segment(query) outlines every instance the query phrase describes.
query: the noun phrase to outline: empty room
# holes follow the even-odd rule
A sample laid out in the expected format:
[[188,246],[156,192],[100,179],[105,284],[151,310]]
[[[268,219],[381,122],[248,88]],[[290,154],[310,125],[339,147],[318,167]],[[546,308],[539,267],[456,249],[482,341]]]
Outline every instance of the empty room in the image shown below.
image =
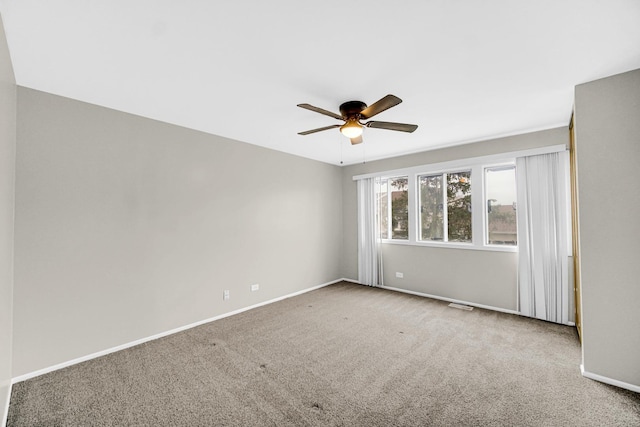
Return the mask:
[[637,0],[587,1],[461,1],[274,2],[6,0],[0,0],[0,426],[556,426],[640,425],[640,273],[638,245],[640,198],[632,173],[640,158],[640,4]]

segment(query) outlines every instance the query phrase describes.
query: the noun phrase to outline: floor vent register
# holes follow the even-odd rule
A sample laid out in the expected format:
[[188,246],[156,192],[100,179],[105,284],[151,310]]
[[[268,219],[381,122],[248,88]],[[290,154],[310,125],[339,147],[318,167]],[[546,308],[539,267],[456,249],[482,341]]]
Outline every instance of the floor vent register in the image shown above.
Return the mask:
[[450,302],[449,307],[451,307],[463,310],[469,311],[473,310],[473,307],[471,306],[460,304],[455,303],[451,303]]

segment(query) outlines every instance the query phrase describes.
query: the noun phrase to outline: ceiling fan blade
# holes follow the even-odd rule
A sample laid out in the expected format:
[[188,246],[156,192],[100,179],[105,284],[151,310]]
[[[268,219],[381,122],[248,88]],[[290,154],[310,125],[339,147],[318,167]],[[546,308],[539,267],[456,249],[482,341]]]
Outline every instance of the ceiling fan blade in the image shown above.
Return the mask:
[[393,95],[390,94],[377,101],[373,104],[364,109],[360,114],[363,119],[368,119],[388,109],[397,105],[403,101],[401,99]]
[[386,129],[390,130],[408,132],[410,133],[415,131],[418,127],[418,125],[399,123],[389,122],[375,121],[371,121],[364,124],[368,127],[373,128]]
[[350,138],[351,144],[354,145],[362,143],[363,141],[362,135],[360,135],[360,136],[352,138]]
[[320,128],[319,128],[297,133],[300,135],[306,135],[322,131],[335,128],[342,126],[338,124],[335,125],[327,126]]
[[335,118],[339,120],[344,120],[342,116],[327,110],[317,107],[311,105],[306,103],[302,103],[304,104],[299,104],[296,106],[325,115]]

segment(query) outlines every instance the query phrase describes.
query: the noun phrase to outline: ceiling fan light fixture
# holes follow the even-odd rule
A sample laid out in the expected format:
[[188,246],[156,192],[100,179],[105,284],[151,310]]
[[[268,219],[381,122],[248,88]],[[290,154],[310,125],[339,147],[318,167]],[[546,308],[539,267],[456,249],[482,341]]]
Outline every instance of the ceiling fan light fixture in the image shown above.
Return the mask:
[[356,138],[362,135],[363,131],[363,126],[356,120],[348,120],[345,124],[340,127],[341,133],[348,138],[353,139],[351,138]]
[[[359,144],[363,142],[362,136],[364,127],[406,132],[410,133],[416,130],[418,126],[410,124],[402,123],[375,121],[370,121],[371,118],[384,111],[401,103],[401,99],[393,95],[389,94],[369,106],[361,101],[348,101],[340,105],[340,114],[335,113],[306,103],[301,104],[297,104],[298,107],[328,116],[341,121],[345,121],[343,125],[337,124],[331,125],[309,130],[302,132],[298,132],[299,135],[307,135],[331,129],[339,128],[342,134],[351,140],[352,145]],[[361,123],[360,120],[367,120],[366,123]]]

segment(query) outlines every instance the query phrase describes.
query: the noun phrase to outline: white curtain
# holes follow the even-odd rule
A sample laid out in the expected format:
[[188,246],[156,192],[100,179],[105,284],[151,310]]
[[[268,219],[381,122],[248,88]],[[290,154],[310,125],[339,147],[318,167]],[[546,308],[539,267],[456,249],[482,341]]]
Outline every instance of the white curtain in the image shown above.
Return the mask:
[[567,324],[570,318],[569,307],[573,294],[569,289],[568,271],[567,222],[567,197],[565,183],[566,165],[566,153],[562,152],[517,158],[517,211],[519,262],[519,307],[521,314],[553,322]]
[[358,213],[358,281],[362,284],[373,286],[379,286],[383,285],[382,272],[382,266],[379,233],[378,206],[378,201],[376,195],[376,190],[377,182],[376,178],[365,178],[357,181]]

